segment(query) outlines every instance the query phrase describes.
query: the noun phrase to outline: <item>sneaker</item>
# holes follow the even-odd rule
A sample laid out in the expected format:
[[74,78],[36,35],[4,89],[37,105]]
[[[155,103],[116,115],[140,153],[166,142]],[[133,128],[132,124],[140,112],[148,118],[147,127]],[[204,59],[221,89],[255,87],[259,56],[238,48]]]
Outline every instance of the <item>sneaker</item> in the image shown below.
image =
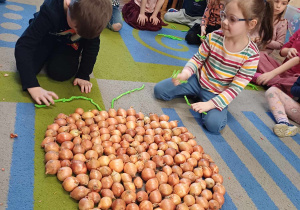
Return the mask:
[[279,137],[286,137],[295,136],[298,132],[298,127],[288,123],[279,123],[281,124],[276,124],[273,129],[274,133]]

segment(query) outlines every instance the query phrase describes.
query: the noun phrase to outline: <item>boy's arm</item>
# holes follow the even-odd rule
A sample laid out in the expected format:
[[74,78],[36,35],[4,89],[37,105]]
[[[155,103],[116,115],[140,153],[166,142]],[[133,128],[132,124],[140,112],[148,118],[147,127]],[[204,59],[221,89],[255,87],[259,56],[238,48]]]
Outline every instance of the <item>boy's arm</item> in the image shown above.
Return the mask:
[[291,89],[291,94],[295,97],[300,97],[300,77],[298,77],[297,81],[294,83]]
[[28,88],[35,87],[39,87],[39,85],[34,67],[34,53],[38,46],[38,45],[53,26],[53,22],[52,20],[51,13],[46,5],[42,5],[40,11],[36,17],[35,17],[31,23],[18,40],[16,44],[15,51],[16,65],[20,75],[23,90],[27,90]]
[[244,64],[235,76],[233,80],[229,85],[227,89],[226,89],[221,93],[215,97],[211,99],[217,109],[222,110],[244,89],[251,80],[254,75],[256,72],[259,60],[259,54],[254,54],[256,55],[251,56]]
[[78,78],[89,81],[90,79],[89,75],[92,73],[97,57],[99,51],[100,41],[99,37],[97,37],[97,38],[89,40],[88,39],[84,40],[84,44],[82,54],[81,60],[80,64],[79,69],[75,77],[76,78]]

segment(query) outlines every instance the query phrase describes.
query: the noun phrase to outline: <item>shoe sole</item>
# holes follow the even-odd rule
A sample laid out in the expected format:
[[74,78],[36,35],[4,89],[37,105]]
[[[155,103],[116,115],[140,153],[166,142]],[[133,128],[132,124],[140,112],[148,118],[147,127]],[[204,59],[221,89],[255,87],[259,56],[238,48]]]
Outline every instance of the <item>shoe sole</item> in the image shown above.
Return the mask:
[[279,137],[288,137],[296,135],[298,132],[298,127],[294,126],[293,127],[283,124],[276,124],[273,129],[274,133]]

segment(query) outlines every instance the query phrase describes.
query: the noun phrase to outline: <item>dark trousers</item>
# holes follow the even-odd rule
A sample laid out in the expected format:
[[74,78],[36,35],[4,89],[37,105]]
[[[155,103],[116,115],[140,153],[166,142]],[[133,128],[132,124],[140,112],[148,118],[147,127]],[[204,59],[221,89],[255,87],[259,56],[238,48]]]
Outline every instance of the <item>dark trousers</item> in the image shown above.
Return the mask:
[[81,49],[76,50],[68,44],[60,43],[53,38],[49,36],[47,36],[38,47],[35,53],[35,57],[34,68],[37,75],[46,63],[46,72],[49,77],[54,80],[61,81],[69,80],[76,74],[78,70],[79,60]]
[[[185,41],[186,40],[188,44],[192,44],[199,45],[201,44],[201,40],[200,37],[197,36],[197,34],[201,35],[201,28],[200,24],[196,23],[187,33],[185,37]],[[210,26],[212,25],[207,25],[206,30],[206,34],[208,34],[216,30],[220,29],[221,26],[220,25]]]

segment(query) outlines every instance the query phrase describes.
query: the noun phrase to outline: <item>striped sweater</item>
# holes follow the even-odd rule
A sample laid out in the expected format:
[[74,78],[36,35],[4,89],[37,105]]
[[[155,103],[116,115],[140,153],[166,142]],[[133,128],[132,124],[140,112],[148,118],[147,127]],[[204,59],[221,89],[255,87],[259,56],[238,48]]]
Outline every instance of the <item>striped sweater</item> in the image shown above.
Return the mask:
[[222,110],[239,94],[250,81],[256,72],[259,59],[259,51],[256,45],[251,40],[249,43],[243,50],[237,53],[232,53],[226,50],[224,43],[224,36],[222,31],[215,31],[215,32],[208,34],[206,40],[201,45],[198,52],[191,58],[185,66],[184,69],[189,71],[193,74],[197,74],[199,82],[202,88],[216,94],[216,97],[212,98],[212,100],[217,109]]

